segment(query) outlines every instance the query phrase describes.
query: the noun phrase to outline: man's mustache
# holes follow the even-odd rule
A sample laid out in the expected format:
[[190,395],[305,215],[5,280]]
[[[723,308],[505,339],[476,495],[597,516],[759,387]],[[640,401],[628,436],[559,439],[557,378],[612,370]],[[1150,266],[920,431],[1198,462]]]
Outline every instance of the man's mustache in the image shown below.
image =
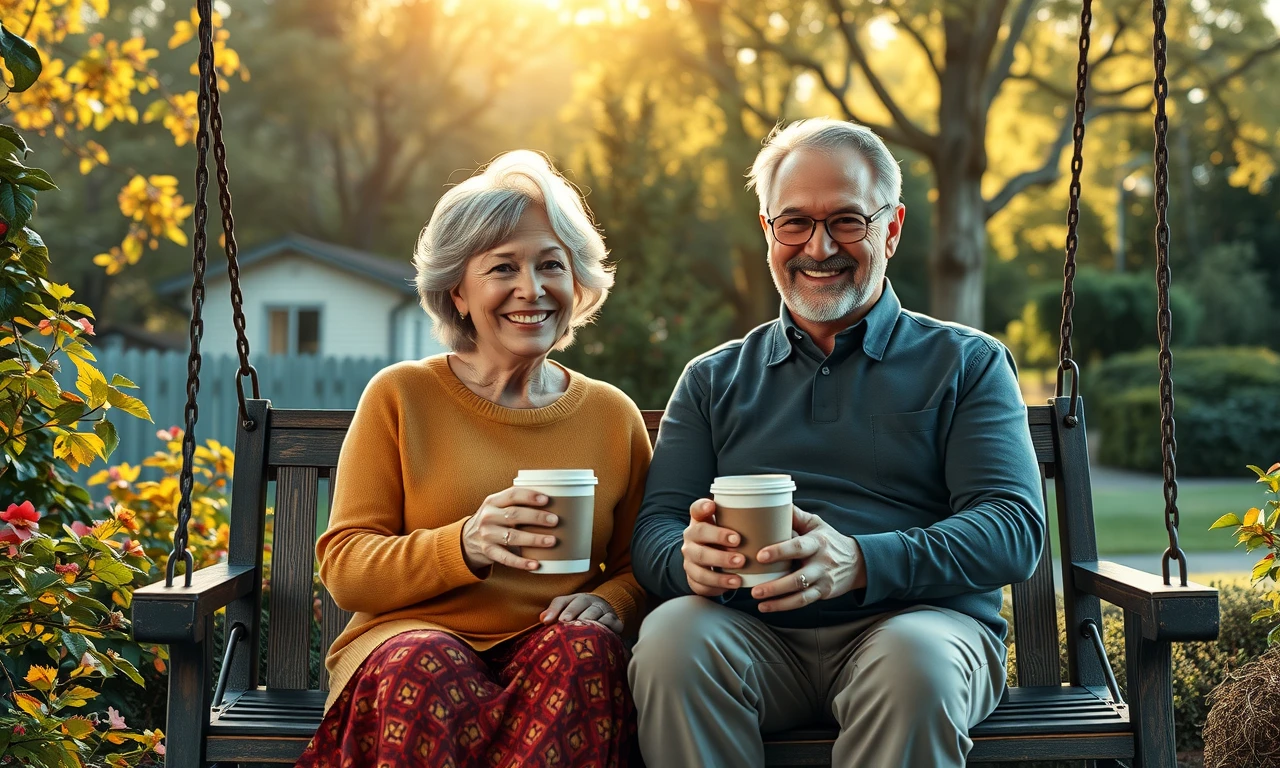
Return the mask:
[[787,262],[786,267],[793,277],[795,273],[802,270],[813,271],[835,271],[845,269],[856,269],[858,263],[852,257],[841,255],[836,255],[822,261],[818,261],[806,256],[798,256]]

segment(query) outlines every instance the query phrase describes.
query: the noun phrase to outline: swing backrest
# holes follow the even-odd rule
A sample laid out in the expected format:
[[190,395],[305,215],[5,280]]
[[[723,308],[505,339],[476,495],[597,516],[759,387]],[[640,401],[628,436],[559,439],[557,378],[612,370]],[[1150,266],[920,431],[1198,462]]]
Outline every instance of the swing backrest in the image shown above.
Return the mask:
[[[265,600],[261,591],[230,606],[230,621],[240,621],[251,628],[247,653],[236,653],[228,688],[238,691],[259,685],[284,690],[327,689],[327,674],[311,655],[318,648],[321,657],[346,624],[351,615],[337,606],[315,578],[315,542],[334,490],[340,448],[353,415],[351,411],[271,409],[266,400],[252,400],[250,412],[262,426],[250,432],[241,429],[237,441],[229,559],[232,565],[261,564],[270,486],[274,482],[274,513],[271,517],[270,568],[266,583],[266,628],[249,613]],[[1070,578],[1069,560],[1096,560],[1083,427],[1061,427],[1067,398],[1059,398],[1049,405],[1028,408],[1028,424],[1043,478],[1055,481],[1065,580],[1063,586],[1069,626],[1098,611],[1097,599],[1077,595]],[[1022,685],[1056,685],[1061,682],[1059,630],[1052,574],[1052,552],[1047,534],[1042,557],[1031,578],[1012,588],[1018,683]],[[1098,686],[1103,681],[1096,660],[1078,653],[1072,632],[1067,634],[1072,683]],[[644,412],[651,440],[656,438],[662,411]],[[260,633],[266,631],[265,679],[258,678]]]

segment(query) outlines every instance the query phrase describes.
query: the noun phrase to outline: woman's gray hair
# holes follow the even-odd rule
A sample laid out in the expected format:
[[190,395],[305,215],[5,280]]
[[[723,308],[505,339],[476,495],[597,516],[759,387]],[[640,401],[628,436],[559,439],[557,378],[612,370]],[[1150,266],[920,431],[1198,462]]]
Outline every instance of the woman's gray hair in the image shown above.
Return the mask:
[[527,208],[532,204],[544,209],[557,237],[568,251],[574,285],[574,303],[566,333],[554,347],[562,350],[572,343],[576,329],[590,322],[598,312],[614,282],[613,267],[605,263],[607,249],[589,211],[576,189],[538,152],[519,150],[502,154],[469,179],[447,191],[438,202],[429,221],[420,234],[413,256],[420,303],[434,321],[434,334],[449,350],[468,351],[475,349],[475,329],[472,321],[460,318],[450,293],[461,283],[468,260],[509,240]]
[[826,150],[849,148],[861,154],[871,166],[876,180],[876,194],[884,203],[897,204],[901,195],[902,177],[899,165],[882,140],[873,131],[859,124],[830,118],[812,118],[793,122],[785,127],[780,123],[769,134],[748,175],[748,188],[754,186],[758,195],[761,213],[768,216],[767,208],[777,170],[785,158],[799,148],[816,148]]

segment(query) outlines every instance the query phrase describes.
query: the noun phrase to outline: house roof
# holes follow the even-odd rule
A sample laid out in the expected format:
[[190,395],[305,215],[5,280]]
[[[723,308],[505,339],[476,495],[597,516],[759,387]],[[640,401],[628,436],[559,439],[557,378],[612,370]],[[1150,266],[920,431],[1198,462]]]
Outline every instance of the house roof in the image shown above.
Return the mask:
[[[414,283],[415,271],[411,263],[389,259],[375,254],[318,240],[292,233],[256,247],[238,256],[238,263],[242,271],[250,266],[287,252],[299,253],[358,276],[390,287],[408,296],[416,294]],[[182,275],[162,282],[156,288],[158,294],[167,296],[190,290],[191,275]],[[213,280],[225,274],[220,267],[221,261],[210,255],[208,279]]]

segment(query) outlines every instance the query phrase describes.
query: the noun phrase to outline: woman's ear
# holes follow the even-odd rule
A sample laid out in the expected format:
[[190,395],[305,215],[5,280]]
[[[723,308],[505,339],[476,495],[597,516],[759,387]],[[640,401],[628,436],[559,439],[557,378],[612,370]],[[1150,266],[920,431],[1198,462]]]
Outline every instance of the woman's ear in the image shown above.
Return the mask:
[[468,305],[466,299],[462,296],[459,285],[451,289],[449,293],[458,314],[464,319],[469,314],[468,309]]

